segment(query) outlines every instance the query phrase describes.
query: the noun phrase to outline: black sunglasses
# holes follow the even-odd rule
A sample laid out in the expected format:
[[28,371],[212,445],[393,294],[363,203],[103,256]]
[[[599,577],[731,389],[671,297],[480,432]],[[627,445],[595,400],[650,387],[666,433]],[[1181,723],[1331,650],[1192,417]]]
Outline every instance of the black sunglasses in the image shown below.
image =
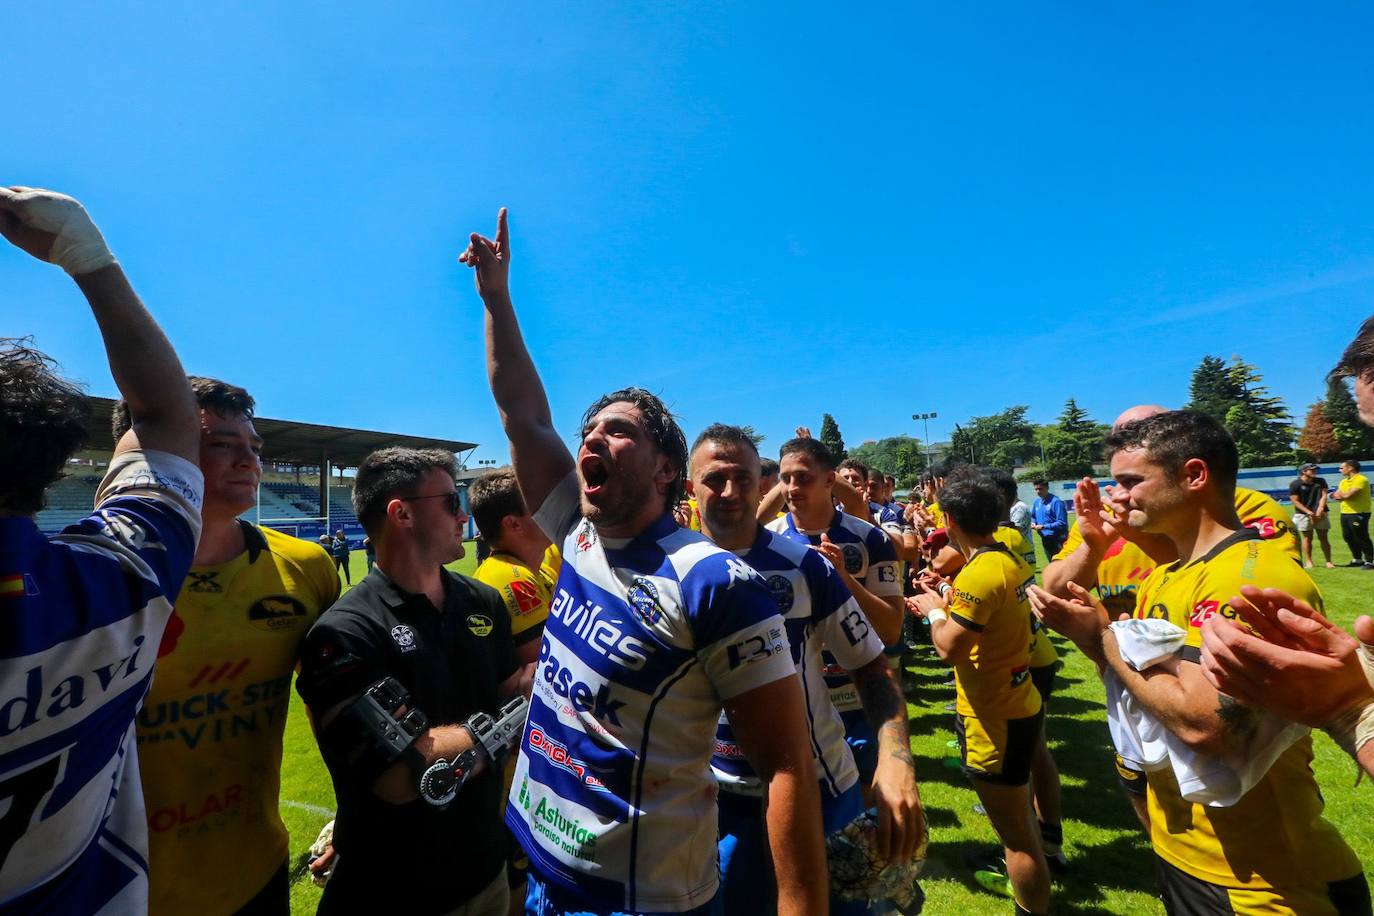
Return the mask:
[[400,497],[401,501],[414,501],[430,499],[447,499],[445,507],[450,514],[456,516],[462,512],[461,495],[461,491],[455,490],[447,493],[434,494],[426,496]]

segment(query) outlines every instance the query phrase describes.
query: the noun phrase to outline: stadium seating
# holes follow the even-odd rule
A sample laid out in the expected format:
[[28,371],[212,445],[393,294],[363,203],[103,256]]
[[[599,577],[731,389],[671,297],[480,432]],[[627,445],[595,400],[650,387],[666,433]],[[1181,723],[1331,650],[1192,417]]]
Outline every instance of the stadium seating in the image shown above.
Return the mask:
[[46,534],[53,534],[89,515],[92,510],[100,476],[91,472],[65,477],[49,488],[47,495],[47,506],[37,516],[36,521],[40,531]]

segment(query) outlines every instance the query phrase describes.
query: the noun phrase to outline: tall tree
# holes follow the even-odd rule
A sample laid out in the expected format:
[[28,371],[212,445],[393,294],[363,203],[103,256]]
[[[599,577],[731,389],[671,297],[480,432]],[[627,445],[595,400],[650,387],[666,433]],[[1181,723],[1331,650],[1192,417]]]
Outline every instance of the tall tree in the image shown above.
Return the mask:
[[820,440],[827,448],[837,462],[842,460],[848,456],[840,430],[837,423],[831,414],[824,413],[820,431]]
[[757,449],[767,437],[763,434],[758,433],[752,425],[744,425],[740,429],[753,443]]
[[1223,423],[1227,413],[1243,396],[1244,390],[1222,358],[1208,355],[1204,357],[1193,372],[1190,382],[1190,398],[1187,408],[1206,413]]
[[1311,405],[1308,411],[1305,422],[1298,440],[1298,446],[1312,461],[1329,461],[1341,456],[1343,450],[1332,424],[1327,418],[1323,402],[1318,402]]
[[1069,398],[1056,424],[1040,427],[1037,431],[1037,438],[1043,450],[1044,459],[1039,472],[1053,480],[1073,479],[1094,474],[1094,464],[1100,461],[1107,427],[1092,420],[1086,411],[1077,405],[1073,398]]
[[1294,460],[1291,417],[1281,399],[1270,395],[1257,368],[1235,356],[1227,369],[1232,381],[1240,390],[1239,402],[1228,409],[1224,422],[1236,442],[1242,466],[1259,466],[1290,463]]
[[850,456],[897,478],[900,486],[907,487],[914,485],[919,474],[925,467],[925,457],[920,440],[911,436],[899,435],[861,444],[849,452]]
[[1024,418],[1029,407],[1023,405],[1005,409],[997,414],[971,418],[967,426],[956,424],[949,450],[951,459],[1010,470],[1039,455],[1039,450],[1035,437],[1035,427]]
[[1346,380],[1342,379],[1329,379],[1326,397],[1323,403],[1323,412],[1326,419],[1331,425],[1343,457],[1362,458],[1374,456],[1374,432],[1360,422],[1357,406]]

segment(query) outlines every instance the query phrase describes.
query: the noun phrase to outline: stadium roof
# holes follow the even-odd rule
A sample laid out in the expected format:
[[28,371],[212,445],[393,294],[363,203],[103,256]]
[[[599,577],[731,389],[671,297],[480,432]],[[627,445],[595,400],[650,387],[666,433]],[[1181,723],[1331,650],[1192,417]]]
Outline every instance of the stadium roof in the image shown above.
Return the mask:
[[[309,465],[319,465],[322,452],[327,454],[331,465],[355,468],[369,452],[388,446],[400,446],[414,448],[435,448],[458,453],[476,448],[476,443],[314,424],[256,416],[253,424],[264,440],[263,461]],[[86,449],[113,449],[111,421],[115,400],[91,396],[92,410]]]

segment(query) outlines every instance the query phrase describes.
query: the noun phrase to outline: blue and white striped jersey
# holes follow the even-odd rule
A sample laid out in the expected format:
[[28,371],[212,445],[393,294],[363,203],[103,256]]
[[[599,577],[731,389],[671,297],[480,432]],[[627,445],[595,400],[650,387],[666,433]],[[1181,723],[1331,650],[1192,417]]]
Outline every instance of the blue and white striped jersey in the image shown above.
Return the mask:
[[[859,775],[850,749],[844,740],[845,729],[833,704],[822,670],[821,647],[829,649],[837,663],[849,671],[862,667],[882,655],[883,644],[830,562],[813,548],[760,527],[758,539],[742,556],[763,578],[785,624],[794,664],[802,684],[813,752],[823,790],[835,798],[855,784]],[[717,730],[716,751],[711,763],[723,790],[753,795],[761,793],[760,781],[741,752],[726,716],[722,714]]]
[[[847,571],[876,597],[901,596],[897,557],[894,546],[885,533],[869,522],[847,514],[837,509],[828,527],[824,530],[810,531],[799,529],[791,513],[770,522],[767,529],[799,544],[820,545],[822,533],[841,549]],[[835,707],[840,710],[847,730],[867,728],[856,689],[844,666],[828,653],[823,656],[827,681]]]
[[177,593],[192,561],[199,534],[203,479],[198,467],[176,456],[156,451],[130,451],[116,457],[99,489],[93,514],[49,541],[29,518],[0,518],[0,806],[0,913],[129,913],[147,911],[147,834],[134,737],[134,718],[148,690],[159,645]]
[[529,712],[505,818],[529,856],[533,872],[587,909],[678,913],[710,901],[718,887],[715,784],[709,765],[715,728],[724,701],[794,673],[783,623],[759,573],[697,532],[679,528],[669,514],[629,542],[604,540],[580,514],[576,476],[571,473],[535,512],[536,521],[556,541],[562,541],[564,559],[543,635]]

